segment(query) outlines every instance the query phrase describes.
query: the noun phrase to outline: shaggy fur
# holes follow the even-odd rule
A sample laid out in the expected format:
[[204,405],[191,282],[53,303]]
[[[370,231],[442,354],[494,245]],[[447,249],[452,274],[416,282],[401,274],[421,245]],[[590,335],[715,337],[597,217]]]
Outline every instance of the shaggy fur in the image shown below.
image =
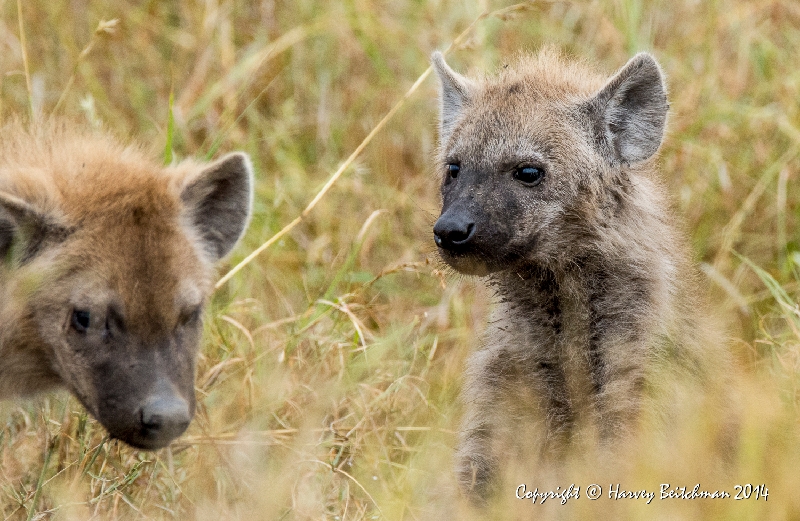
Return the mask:
[[[12,123],[0,130],[0,398],[29,395],[58,386],[66,386],[114,436],[141,448],[161,447],[184,430],[194,410],[194,365],[201,332],[201,310],[212,287],[213,263],[230,251],[244,231],[251,211],[252,173],[246,154],[232,154],[209,166],[189,161],[164,168],[135,146],[125,146],[110,136],[64,122],[29,125]],[[170,415],[181,418],[170,423]]]
[[682,378],[699,384],[726,365],[727,354],[710,335],[695,289],[697,284],[683,241],[668,211],[667,198],[655,172],[654,156],[661,143],[668,108],[663,74],[653,57],[640,53],[608,81],[582,63],[566,61],[553,51],[545,50],[503,69],[497,78],[474,80],[455,73],[437,52],[432,61],[442,84],[439,169],[442,173],[442,213],[433,230],[442,259],[459,272],[483,276],[499,298],[486,335],[486,345],[469,359],[463,398],[466,409],[458,447],[457,472],[463,488],[479,501],[490,497],[515,442],[548,458],[560,458],[578,438],[595,438],[608,447],[628,438],[637,430],[645,396],[657,394]]

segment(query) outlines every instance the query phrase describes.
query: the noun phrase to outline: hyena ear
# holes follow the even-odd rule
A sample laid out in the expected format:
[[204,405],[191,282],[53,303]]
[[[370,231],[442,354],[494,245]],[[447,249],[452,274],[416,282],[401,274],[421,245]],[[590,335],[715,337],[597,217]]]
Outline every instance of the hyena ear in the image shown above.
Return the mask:
[[452,70],[445,61],[442,53],[435,51],[431,58],[433,67],[440,81],[441,86],[440,95],[440,139],[442,143],[446,142],[452,132],[456,121],[471,97],[475,87],[474,83],[470,80]]
[[639,53],[630,60],[595,96],[588,104],[598,136],[607,148],[606,152],[610,153],[612,162],[634,163],[648,159],[658,150],[663,136],[668,108],[664,78],[661,69],[653,57],[646,53]]
[[192,224],[199,233],[206,249],[214,261],[221,259],[231,251],[243,234],[250,219],[253,195],[253,174],[249,157],[244,153],[239,152],[229,154],[206,167],[193,177],[183,189],[181,198],[187,209]]
[[47,218],[28,203],[23,200],[5,192],[0,192],[0,260],[5,259],[12,250],[12,246],[16,243],[20,245],[19,249],[14,248],[18,253],[13,256],[19,255],[19,261],[24,262],[34,257],[47,238],[50,231],[58,228],[47,222]]

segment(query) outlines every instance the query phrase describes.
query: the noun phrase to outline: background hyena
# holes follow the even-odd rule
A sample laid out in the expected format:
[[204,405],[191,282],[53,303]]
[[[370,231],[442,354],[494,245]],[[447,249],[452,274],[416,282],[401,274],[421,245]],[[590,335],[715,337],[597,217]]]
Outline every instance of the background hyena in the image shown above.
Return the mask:
[[20,124],[5,126],[0,134],[0,372],[0,398],[26,395],[58,385],[66,386],[107,429],[111,435],[139,448],[162,448],[186,429],[194,413],[194,382],[195,360],[200,337],[202,307],[210,292],[213,263],[228,253],[240,238],[249,219],[252,193],[252,175],[248,157],[241,153],[231,154],[208,166],[188,161],[164,168],[134,147],[125,147],[113,139],[62,123],[41,125],[29,131]]
[[673,386],[674,376],[689,375],[700,382],[726,359],[723,350],[702,339],[707,333],[691,289],[695,283],[682,241],[668,213],[663,191],[655,177],[653,157],[661,143],[668,107],[663,76],[653,57],[640,53],[607,82],[580,63],[569,63],[547,50],[503,70],[497,78],[477,81],[456,74],[437,52],[432,60],[441,82],[441,146],[437,166],[444,174],[441,189],[443,208],[433,232],[443,260],[461,273],[483,276],[500,297],[483,348],[471,357],[463,396],[466,409],[458,453],[458,474],[463,487],[485,498],[497,482],[495,475],[508,453],[509,438],[524,439],[525,450],[558,457],[577,439],[600,438],[601,444],[616,445],[636,428],[642,412],[640,401],[645,391]]

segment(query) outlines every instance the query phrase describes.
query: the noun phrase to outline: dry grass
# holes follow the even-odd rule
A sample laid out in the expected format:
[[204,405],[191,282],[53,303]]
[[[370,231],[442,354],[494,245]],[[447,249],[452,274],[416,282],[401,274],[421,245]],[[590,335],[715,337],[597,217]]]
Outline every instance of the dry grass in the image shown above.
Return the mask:
[[[101,427],[64,393],[0,406],[0,511],[5,519],[381,519],[436,520],[468,517],[455,491],[450,461],[459,415],[457,398],[464,359],[478,344],[490,302],[481,285],[438,272],[430,231],[438,209],[436,181],[427,164],[435,144],[436,84],[430,78],[421,85],[305,218],[219,289],[206,316],[206,334],[197,383],[199,411],[188,433],[168,450],[145,454],[106,440]],[[344,2],[197,0],[178,2],[16,2],[0,0],[0,119],[28,112],[63,113],[150,144],[159,155],[168,141],[177,157],[210,155],[243,148],[253,156],[258,180],[254,222],[231,264],[238,262],[298,216],[326,181],[426,70],[430,51],[447,47],[481,12],[510,5],[497,2],[348,0]],[[590,2],[534,2],[527,9],[481,20],[449,61],[458,69],[492,70],[518,50],[550,43],[612,71],[637,50],[652,49],[666,69],[671,89],[670,132],[662,153],[663,170],[740,361],[743,420],[742,448],[732,482],[702,484],[710,488],[767,483],[769,501],[590,502],[582,498],[562,507],[509,500],[504,519],[535,516],[684,519],[798,519],[800,504],[798,409],[800,402],[800,314],[797,308],[800,192],[792,189],[800,168],[800,7],[793,1],[712,2],[611,0]],[[690,486],[707,476],[702,455],[681,468],[656,448],[635,457],[622,488],[656,490],[664,479],[677,479]],[[687,424],[682,449],[704,434],[702,418]],[[606,484],[610,479],[576,467],[573,482]],[[175,128],[167,130],[171,93]]]

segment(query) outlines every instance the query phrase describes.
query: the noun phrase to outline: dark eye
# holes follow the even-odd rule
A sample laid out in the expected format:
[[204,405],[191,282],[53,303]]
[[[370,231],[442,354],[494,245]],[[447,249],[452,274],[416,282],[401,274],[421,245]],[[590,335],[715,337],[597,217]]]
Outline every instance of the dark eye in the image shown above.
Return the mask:
[[179,319],[179,326],[187,326],[196,324],[200,318],[202,310],[201,305],[196,308],[184,311],[181,315]]
[[541,167],[523,166],[514,170],[513,178],[528,186],[536,186],[543,180],[545,172]]
[[87,331],[90,325],[90,321],[91,315],[89,311],[85,310],[77,310],[77,309],[73,311],[71,321],[71,325],[77,332],[84,333]]
[[460,171],[460,166],[456,164],[447,164],[447,172],[450,178],[456,179]]

